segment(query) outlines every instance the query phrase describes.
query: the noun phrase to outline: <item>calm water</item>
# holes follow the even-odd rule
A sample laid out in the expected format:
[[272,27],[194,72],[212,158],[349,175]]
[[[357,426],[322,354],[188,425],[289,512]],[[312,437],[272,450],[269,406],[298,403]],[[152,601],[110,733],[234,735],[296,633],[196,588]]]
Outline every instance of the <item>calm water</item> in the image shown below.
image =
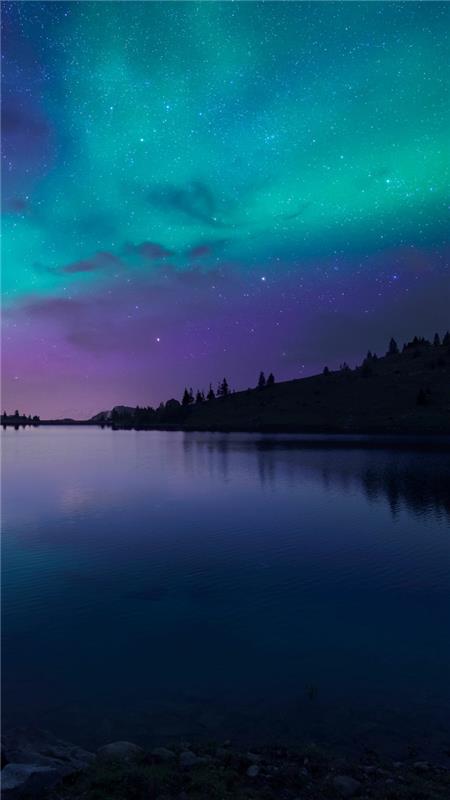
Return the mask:
[[304,449],[294,440],[265,436],[114,431],[88,428],[41,428],[3,432],[3,667],[5,724],[38,724],[83,744],[92,745],[119,738],[145,743],[230,737],[251,742],[310,740],[388,748],[399,752],[408,745],[441,750],[450,747],[450,600],[450,470],[448,454],[355,449]]

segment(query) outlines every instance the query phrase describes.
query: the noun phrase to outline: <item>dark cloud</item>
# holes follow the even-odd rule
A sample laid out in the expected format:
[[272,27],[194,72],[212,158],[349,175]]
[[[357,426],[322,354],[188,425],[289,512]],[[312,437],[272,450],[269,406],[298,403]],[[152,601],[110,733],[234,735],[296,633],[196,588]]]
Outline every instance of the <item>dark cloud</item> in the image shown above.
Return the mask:
[[52,298],[47,298],[32,300],[27,303],[23,308],[26,313],[31,316],[47,317],[55,319],[66,319],[70,317],[78,316],[79,312],[84,308],[84,302],[67,298],[56,297]]
[[90,258],[73,262],[67,265],[50,270],[57,274],[71,274],[91,272],[112,268],[123,268],[123,262],[116,256],[108,252],[103,251],[97,253]]
[[174,255],[174,252],[155,242],[146,241],[136,245],[129,243],[126,244],[124,248],[124,254],[131,255],[135,254],[149,260],[156,260],[166,258]]
[[[56,327],[63,340],[86,352],[101,354],[108,353],[115,357],[132,353],[146,353],[149,347],[154,347],[156,336],[170,337],[182,344],[181,327],[192,324],[187,320],[195,319],[197,324],[208,326],[211,313],[215,315],[222,313],[222,296],[232,291],[236,293],[236,278],[219,270],[205,271],[198,268],[187,270],[179,270],[172,266],[156,268],[151,274],[136,273],[131,281],[119,279],[112,289],[104,290],[111,284],[104,281],[93,293],[91,285],[71,300],[65,297],[53,298],[33,298],[12,313],[24,318],[32,318],[49,328]],[[183,308],[183,321],[180,322],[179,307]],[[228,314],[227,306],[223,311]]]
[[38,138],[45,137],[48,133],[49,129],[47,123],[30,102],[25,106],[17,97],[11,96],[4,99],[2,105],[2,109],[1,124],[3,137],[7,137],[20,136],[30,138]]
[[186,255],[190,258],[200,258],[209,256],[221,249],[225,245],[227,240],[223,239],[217,239],[219,240],[206,241],[193,246],[186,251]]
[[311,203],[307,202],[303,202],[305,203],[300,204],[296,211],[289,214],[284,214],[280,215],[283,219],[288,220],[295,219],[299,217],[310,207]]
[[28,206],[28,201],[23,197],[17,196],[13,196],[15,197],[5,198],[2,203],[2,212],[10,214],[23,214],[27,210]]
[[225,223],[219,219],[219,213],[218,204],[213,193],[206,184],[200,181],[193,181],[183,186],[166,185],[154,188],[147,193],[147,199],[156,207],[167,212],[177,212],[197,223],[200,222],[211,227],[226,227]]

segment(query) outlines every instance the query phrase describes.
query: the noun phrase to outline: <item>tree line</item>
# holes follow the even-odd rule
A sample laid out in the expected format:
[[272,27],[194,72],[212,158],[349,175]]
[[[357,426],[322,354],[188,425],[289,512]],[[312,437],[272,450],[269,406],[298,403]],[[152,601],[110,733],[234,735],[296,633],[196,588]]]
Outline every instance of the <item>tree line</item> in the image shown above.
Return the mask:
[[32,416],[32,415],[21,414],[17,408],[13,414],[9,414],[5,409],[1,415],[1,423],[4,424],[8,423],[21,424],[31,424],[35,425],[40,423],[40,417],[37,415]]
[[[435,333],[432,341],[425,338],[416,336],[411,340],[403,344],[401,352],[396,340],[392,337],[389,342],[385,357],[395,356],[404,353],[411,352],[414,357],[418,357],[423,350],[428,350],[433,348],[450,347],[450,333],[448,330],[441,339],[439,334]],[[377,354],[369,350],[367,354],[359,368],[366,374],[371,374],[371,369],[378,359]],[[340,364],[339,371],[345,372],[349,372],[352,370],[346,361]],[[331,372],[327,365],[323,370],[323,375],[329,375]]]
[[[184,407],[194,404],[200,404],[207,401],[211,402],[218,397],[226,397],[235,392],[229,389],[229,383],[225,377],[219,384],[215,392],[210,382],[207,394],[202,390],[196,390],[195,396],[192,388],[185,387],[181,402]],[[266,380],[265,373],[261,370],[258,380],[256,388],[261,389],[275,385],[275,377],[271,371]]]

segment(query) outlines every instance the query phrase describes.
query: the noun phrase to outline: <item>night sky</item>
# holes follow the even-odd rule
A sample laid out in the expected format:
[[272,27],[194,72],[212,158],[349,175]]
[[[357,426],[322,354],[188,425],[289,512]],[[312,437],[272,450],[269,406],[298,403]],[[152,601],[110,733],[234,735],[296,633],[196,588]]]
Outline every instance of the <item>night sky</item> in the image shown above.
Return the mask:
[[382,354],[391,335],[401,340],[450,328],[449,231],[450,100],[449,53],[450,3],[327,3],[3,2],[3,407],[46,416],[85,416],[117,404],[154,405],[172,396],[180,397],[185,385],[206,389],[226,375],[233,389],[254,385],[261,368],[285,380],[360,359],[369,348]]

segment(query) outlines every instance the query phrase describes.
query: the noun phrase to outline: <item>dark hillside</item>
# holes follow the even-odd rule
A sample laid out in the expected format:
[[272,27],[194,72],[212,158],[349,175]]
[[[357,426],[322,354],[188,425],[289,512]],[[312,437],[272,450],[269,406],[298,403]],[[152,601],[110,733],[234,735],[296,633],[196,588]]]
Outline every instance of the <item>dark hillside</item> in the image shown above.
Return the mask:
[[242,430],[279,429],[318,432],[410,432],[433,433],[450,432],[450,352],[446,346],[433,347],[409,348],[402,353],[367,361],[360,367],[353,370],[344,367],[339,371],[281,383],[245,392],[241,392],[190,407],[184,424],[186,428],[205,429],[216,428]]
[[429,434],[450,433],[450,337],[447,333],[442,344],[438,338],[433,344],[417,337],[400,351],[392,339],[387,356],[379,358],[369,353],[360,366],[352,370],[345,364],[337,371],[324,370],[322,374],[306,378],[276,383],[271,375],[269,381],[255,389],[230,393],[226,385],[225,396],[216,396],[211,389],[206,399],[200,391],[195,402],[192,391],[185,390],[182,403],[172,399],[158,409],[137,409],[125,416],[114,411],[109,413],[109,419],[115,427],[168,428],[191,430],[254,431],[330,433],[414,433]]

